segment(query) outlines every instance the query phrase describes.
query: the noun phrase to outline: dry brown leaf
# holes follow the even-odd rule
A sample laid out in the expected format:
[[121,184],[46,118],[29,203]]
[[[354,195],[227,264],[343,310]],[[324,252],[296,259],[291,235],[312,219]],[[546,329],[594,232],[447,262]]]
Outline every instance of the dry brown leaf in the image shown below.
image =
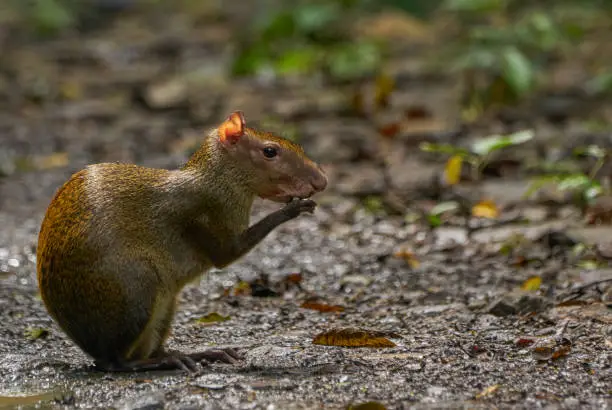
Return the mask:
[[515,341],[515,344],[519,347],[526,347],[531,345],[536,342],[535,338],[523,337],[521,337]]
[[433,116],[432,115],[425,107],[421,106],[413,106],[405,110],[405,117],[410,120],[421,119],[431,118]]
[[565,356],[571,351],[572,343],[567,339],[563,338],[558,340],[553,337],[546,337],[538,340],[532,348],[532,354],[535,359],[541,361],[555,360]]
[[396,123],[390,123],[379,128],[378,131],[381,136],[388,138],[393,138],[399,133],[400,129],[400,124]]
[[368,402],[356,405],[352,405],[348,407],[348,410],[386,410],[385,406],[378,402],[371,401],[369,402]]
[[491,200],[484,200],[473,206],[472,211],[472,215],[475,217],[494,219],[498,217],[499,213],[498,209],[495,203]]
[[303,277],[301,273],[291,273],[287,275],[286,275],[284,279],[287,283],[299,284],[303,281]]
[[310,301],[306,301],[300,305],[301,308],[319,311],[320,312],[340,312],[344,311],[344,307],[337,305],[331,305],[324,303]]
[[542,280],[540,276],[532,276],[523,282],[522,286],[521,284],[521,289],[525,291],[536,291],[540,289],[542,282]]
[[377,348],[396,347],[395,343],[386,338],[386,334],[382,332],[353,328],[337,328],[321,333],[314,338],[312,343],[317,345],[351,347],[366,347]]

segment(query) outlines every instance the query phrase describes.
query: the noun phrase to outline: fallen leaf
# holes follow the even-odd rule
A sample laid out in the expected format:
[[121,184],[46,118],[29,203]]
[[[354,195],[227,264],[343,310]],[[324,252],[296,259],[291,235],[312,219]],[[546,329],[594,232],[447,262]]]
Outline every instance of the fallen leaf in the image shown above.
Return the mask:
[[489,386],[479,393],[475,395],[475,399],[480,399],[484,397],[488,396],[492,394],[499,389],[500,385],[498,384],[490,386]]
[[389,40],[394,40],[396,39],[404,41],[408,39],[412,41],[423,42],[429,42],[432,38],[432,32],[430,27],[427,23],[412,16],[407,13],[401,13],[392,10],[366,16],[357,20],[355,24],[356,34],[368,37]]
[[492,219],[497,218],[499,213],[496,205],[493,201],[489,200],[484,200],[473,206],[472,211],[472,215],[475,217],[479,217]]
[[250,295],[251,293],[251,286],[248,282],[240,280],[235,286],[234,285],[233,292],[234,296],[246,295]]
[[582,300],[574,299],[572,300],[568,300],[557,304],[556,307],[560,307],[577,306],[581,306],[589,304],[590,302]]
[[[65,393],[61,391],[51,391],[38,394],[15,396],[0,396],[0,409],[11,409],[25,407],[34,407],[44,401],[48,401],[61,400],[65,395]],[[40,406],[44,408],[48,406]]]
[[463,157],[458,155],[453,155],[455,156],[450,157],[446,164],[444,171],[444,180],[446,185],[453,185],[457,184],[460,180],[463,161]]
[[412,106],[405,111],[405,115],[406,119],[412,120],[415,119],[422,119],[431,118],[432,116],[430,112],[424,107],[420,106]]
[[393,254],[394,257],[405,260],[411,268],[415,269],[419,267],[420,266],[420,262],[419,261],[412,252],[406,249],[401,249]]
[[563,345],[554,351],[551,357],[554,360],[567,355],[571,350],[571,345]]
[[285,277],[285,281],[289,283],[298,284],[299,284],[303,281],[303,277],[301,273],[290,273]]
[[30,327],[32,328],[28,328],[25,332],[26,337],[31,340],[36,340],[40,338],[44,338],[48,336],[49,332],[48,330],[43,328],[37,327]]
[[212,324],[214,323],[227,321],[231,319],[231,317],[229,316],[223,316],[216,312],[213,312],[208,314],[197,319],[196,320],[197,323],[206,324]]
[[368,347],[377,348],[396,347],[396,344],[386,338],[386,334],[382,332],[373,331],[354,328],[337,328],[321,333],[314,338],[312,343],[317,345],[351,347]]
[[34,165],[37,169],[44,170],[54,168],[62,167],[67,165],[69,161],[68,153],[64,152],[60,152],[44,156],[35,157],[33,161]]
[[524,281],[522,285],[521,284],[521,289],[525,291],[535,291],[539,290],[541,286],[542,280],[540,276],[531,276],[531,277]]
[[515,344],[519,347],[526,347],[531,345],[536,342],[534,338],[522,337],[515,341]]
[[400,129],[400,124],[396,123],[390,123],[379,128],[378,131],[381,136],[385,137],[390,139],[393,138],[399,133]]
[[557,340],[553,337],[539,339],[537,342],[532,348],[532,355],[536,360],[541,361],[555,360],[565,356],[571,351],[571,343],[568,339],[564,338]]
[[371,402],[366,402],[361,404],[355,405],[351,405],[347,407],[347,410],[384,410],[388,409],[385,406],[378,402],[370,401]]
[[389,104],[389,98],[395,87],[395,80],[391,77],[385,74],[381,74],[376,78],[375,87],[375,94],[374,98],[375,108],[386,108]]
[[67,100],[77,100],[83,97],[83,89],[82,84],[75,82],[69,82],[71,81],[63,83],[60,87],[60,93],[63,98]]
[[301,304],[300,307],[306,309],[315,310],[321,312],[340,312],[344,311],[344,307],[337,305],[330,305],[325,303],[313,302],[308,302],[308,301]]

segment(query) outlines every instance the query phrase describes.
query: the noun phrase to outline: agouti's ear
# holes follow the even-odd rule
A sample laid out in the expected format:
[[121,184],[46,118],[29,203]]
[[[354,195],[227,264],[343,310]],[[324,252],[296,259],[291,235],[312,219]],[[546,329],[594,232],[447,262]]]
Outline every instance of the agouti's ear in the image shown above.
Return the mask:
[[222,142],[225,143],[233,144],[237,143],[240,138],[244,133],[245,125],[245,121],[243,113],[240,111],[235,111],[224,121],[219,128],[219,135]]

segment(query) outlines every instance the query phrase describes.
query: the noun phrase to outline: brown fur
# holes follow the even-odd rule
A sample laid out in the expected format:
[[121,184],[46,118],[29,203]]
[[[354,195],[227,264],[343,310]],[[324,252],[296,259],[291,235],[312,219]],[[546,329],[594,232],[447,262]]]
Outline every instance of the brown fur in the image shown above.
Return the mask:
[[[262,173],[243,161],[235,161],[230,151],[224,150],[215,130],[182,169],[171,171],[126,164],[96,164],[74,174],[58,191],[50,203],[40,230],[37,253],[37,270],[42,299],[50,314],[72,340],[99,362],[119,365],[163,354],[163,344],[168,335],[178,294],[185,285],[213,266],[224,266],[243,255],[274,227],[290,219],[279,211],[260,224],[249,228],[250,209],[254,199],[262,188],[273,188],[274,182],[261,178]],[[244,134],[256,139],[277,143],[290,152],[283,161],[302,160],[298,168],[280,163],[281,169],[299,173],[278,180],[301,189],[308,177],[324,178],[318,166],[306,157],[301,147],[277,136],[248,129]]]

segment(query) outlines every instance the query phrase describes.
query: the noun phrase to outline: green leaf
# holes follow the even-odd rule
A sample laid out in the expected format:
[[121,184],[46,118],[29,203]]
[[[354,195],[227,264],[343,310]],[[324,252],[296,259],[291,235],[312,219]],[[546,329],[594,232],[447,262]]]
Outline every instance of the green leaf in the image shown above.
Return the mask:
[[248,48],[239,53],[233,61],[232,70],[233,75],[243,76],[256,74],[262,67],[269,63],[270,59],[270,54],[265,44],[259,43]]
[[26,337],[31,340],[36,340],[40,338],[44,338],[48,336],[49,332],[47,329],[38,327],[29,327],[25,332]]
[[612,70],[602,73],[596,76],[592,79],[586,84],[586,88],[587,92],[593,95],[597,95],[612,92]]
[[362,202],[365,209],[369,212],[374,214],[380,212],[384,210],[384,206],[382,198],[377,196],[369,196],[365,198],[364,198]]
[[75,22],[75,17],[69,9],[56,0],[36,0],[31,11],[31,17],[36,29],[43,34],[52,34],[72,26]]
[[335,48],[328,56],[328,63],[331,74],[336,78],[341,79],[353,79],[368,74],[372,74],[378,67],[382,58],[381,51],[376,43],[366,42],[353,43],[355,44],[348,43]]
[[526,58],[524,54],[515,47],[507,47],[502,54],[502,75],[504,79],[512,89],[518,96],[524,95],[531,90],[534,82],[534,70],[530,61]]
[[558,182],[560,177],[557,175],[546,175],[533,179],[525,193],[523,194],[522,199],[526,199],[530,197],[536,192],[540,190],[543,186],[554,183]]
[[568,190],[573,190],[585,188],[593,184],[593,181],[587,176],[583,174],[577,174],[573,175],[566,176],[561,178],[557,186],[559,190],[563,191]]
[[490,69],[496,66],[497,56],[493,51],[487,48],[477,48],[468,50],[466,53],[462,53],[454,63],[453,70],[480,69]]
[[478,155],[483,156],[490,154],[490,153],[507,147],[521,144],[531,140],[534,136],[533,130],[524,130],[506,136],[498,135],[494,135],[486,138],[480,139],[472,144],[471,148],[472,152]]
[[427,221],[430,226],[431,227],[435,228],[441,225],[442,223],[441,218],[437,215],[427,215]]
[[289,74],[293,73],[298,74],[304,74],[312,71],[316,66],[319,56],[318,50],[314,48],[298,48],[293,50],[288,51],[280,57],[276,63],[276,70],[281,74]]
[[341,16],[341,11],[338,4],[333,2],[317,4],[305,4],[295,9],[293,13],[297,29],[304,34],[315,33],[320,30],[331,24]]
[[586,155],[599,159],[601,159],[605,157],[607,153],[606,150],[598,146],[594,145],[590,145],[586,147],[579,147],[574,150],[574,155]]
[[590,201],[598,197],[603,194],[603,188],[598,184],[597,184],[590,187],[584,191],[584,196],[587,201]]
[[419,145],[421,150],[425,152],[436,153],[441,153],[455,155],[459,155],[463,157],[469,156],[469,152],[465,149],[448,144],[440,144],[424,142]]
[[459,203],[455,201],[445,201],[447,202],[442,202],[438,204],[431,209],[429,213],[430,216],[437,216],[442,214],[446,212],[453,211],[459,208]]
[[265,43],[268,43],[288,38],[293,36],[296,30],[296,23],[293,14],[287,11],[281,11],[268,16],[269,19],[259,24],[259,29],[255,30],[260,33],[261,41]]
[[472,12],[478,12],[482,13],[487,12],[502,10],[507,5],[507,0],[446,0],[443,4],[443,8],[451,11]]

